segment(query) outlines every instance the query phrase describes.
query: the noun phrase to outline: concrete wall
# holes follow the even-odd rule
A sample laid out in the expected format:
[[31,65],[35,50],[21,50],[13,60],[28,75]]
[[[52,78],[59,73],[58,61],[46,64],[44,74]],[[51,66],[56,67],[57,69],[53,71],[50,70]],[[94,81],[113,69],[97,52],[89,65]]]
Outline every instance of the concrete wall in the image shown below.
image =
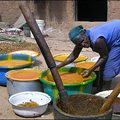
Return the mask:
[[109,0],[108,3],[108,20],[111,19],[120,19],[120,1],[118,0]]
[[73,2],[71,1],[65,1],[63,0],[59,1],[54,0],[50,1],[46,1],[36,2],[35,5],[35,13],[37,16],[37,18],[42,19],[44,19],[46,23],[47,26],[64,26],[65,28],[66,23],[69,24],[74,21],[73,14],[74,13],[73,10]]
[[[44,19],[46,23],[46,26],[50,27],[50,26],[59,28],[57,27],[63,28],[61,27],[68,28],[75,22],[75,16],[74,12],[75,12],[74,0],[55,0],[39,0],[29,1],[27,0],[27,4],[30,6],[31,10],[35,15],[36,19]],[[9,24],[13,24],[19,17],[21,13],[21,12],[18,6],[20,2],[20,1],[11,0],[9,1],[0,1],[0,12],[1,20],[5,22],[8,22]],[[120,1],[118,0],[108,0],[108,20],[113,19],[120,19]],[[26,1],[21,1],[24,2]]]
[[5,1],[0,1],[0,12],[1,20],[5,22],[7,22],[11,24],[15,22],[15,20],[19,17],[20,13],[20,9],[19,11],[17,4],[20,2],[10,1],[11,2]]
[[[21,12],[19,8],[19,4],[22,2],[13,0],[8,1],[10,0],[6,1],[7,0],[3,1],[0,1],[0,12],[1,20],[2,22],[6,22],[10,24],[11,24],[15,23],[17,19],[18,19],[21,14]],[[27,5],[28,3],[29,5],[30,6],[32,11],[33,11],[35,10],[31,8],[33,8],[32,5],[33,7],[33,2],[29,1],[27,1]],[[25,3],[25,1],[21,1],[24,3]]]
[[[29,1],[27,0],[27,4],[29,5],[31,10],[35,15],[36,19],[41,19],[45,20],[46,24],[46,26],[50,27],[51,26],[56,27],[54,26],[66,27],[73,22],[74,22],[73,15],[73,8],[74,6],[72,1],[67,1],[63,0],[59,1],[53,0],[49,1],[51,0],[46,1],[48,0],[43,1],[39,0],[33,1]],[[9,1],[0,1],[0,11],[1,21],[4,22],[8,22],[10,24],[14,24],[19,17],[21,13],[20,9],[19,8],[20,1],[10,0],[12,1],[7,0]],[[21,1],[24,2],[26,1]]]

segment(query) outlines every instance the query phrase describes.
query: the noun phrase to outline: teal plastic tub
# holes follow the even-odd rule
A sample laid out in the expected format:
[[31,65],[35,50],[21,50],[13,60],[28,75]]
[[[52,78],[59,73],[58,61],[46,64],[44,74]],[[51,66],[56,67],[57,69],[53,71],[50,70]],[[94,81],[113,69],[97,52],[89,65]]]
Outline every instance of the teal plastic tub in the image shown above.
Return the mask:
[[[92,72],[91,77],[93,78],[91,79],[83,82],[71,84],[64,84],[65,89],[66,89],[68,94],[71,95],[69,94],[82,93],[91,93],[93,85],[93,81],[96,79],[96,75],[95,72]],[[47,70],[46,70],[42,72],[41,72],[40,76],[40,80],[43,84],[43,86],[44,92],[50,95],[52,100],[56,99],[58,96],[58,90],[57,90],[55,82],[52,82],[44,79],[45,76],[46,78],[47,74]],[[78,71],[82,71],[82,69],[80,68],[74,67],[68,68],[64,67],[60,69],[59,72],[67,72],[74,73]]]
[[12,55],[8,54],[0,54],[0,61],[9,60],[25,60],[30,62],[27,64],[25,64],[13,67],[5,66],[0,66],[0,85],[6,86],[7,82],[7,78],[5,76],[6,72],[7,72],[11,70],[19,69],[23,68],[30,67],[34,64],[35,60],[35,58],[31,56],[24,54],[10,54]]

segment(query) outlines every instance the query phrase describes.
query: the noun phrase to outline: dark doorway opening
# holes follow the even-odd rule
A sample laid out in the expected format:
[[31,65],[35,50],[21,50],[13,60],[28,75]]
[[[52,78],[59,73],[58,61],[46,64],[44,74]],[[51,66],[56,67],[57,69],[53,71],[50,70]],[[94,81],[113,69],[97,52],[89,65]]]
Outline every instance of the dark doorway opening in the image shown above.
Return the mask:
[[75,13],[76,17],[75,15],[77,21],[106,21],[107,19],[107,0],[75,0]]

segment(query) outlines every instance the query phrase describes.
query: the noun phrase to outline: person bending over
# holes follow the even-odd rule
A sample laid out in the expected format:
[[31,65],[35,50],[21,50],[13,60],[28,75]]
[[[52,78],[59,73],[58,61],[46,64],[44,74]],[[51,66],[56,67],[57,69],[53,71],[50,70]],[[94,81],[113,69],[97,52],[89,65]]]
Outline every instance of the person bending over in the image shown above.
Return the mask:
[[60,64],[56,66],[58,68],[62,67],[74,61],[79,55],[83,48],[89,48],[89,47],[95,52],[99,53],[100,56],[96,64],[89,69],[84,70],[81,74],[85,77],[89,76],[93,70],[94,71],[96,68],[100,67],[100,71],[102,76],[103,86],[102,85],[102,90],[106,90],[110,89],[111,83],[113,78],[120,73],[120,20],[110,20],[98,25],[94,26],[90,28],[86,29],[83,28],[82,25],[72,28],[69,33],[69,37],[71,41],[76,45],[70,55],[66,58],[67,59]]

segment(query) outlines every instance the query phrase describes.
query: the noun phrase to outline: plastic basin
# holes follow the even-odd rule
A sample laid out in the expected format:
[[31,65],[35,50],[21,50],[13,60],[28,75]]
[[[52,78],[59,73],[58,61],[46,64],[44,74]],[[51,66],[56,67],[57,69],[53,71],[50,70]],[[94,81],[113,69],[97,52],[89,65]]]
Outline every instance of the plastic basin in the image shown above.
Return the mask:
[[33,63],[34,65],[35,59],[35,58],[31,56],[24,54],[14,54],[10,55],[6,54],[0,54],[0,61],[9,60],[24,60],[29,62],[29,63],[17,66],[10,67],[8,66],[0,66],[0,77],[1,75],[0,81],[0,85],[2,85],[6,86],[7,80],[7,78],[5,76],[6,72],[10,71],[11,70],[19,69],[28,67],[32,67]]
[[18,51],[11,52],[8,54],[25,54],[29,55],[33,57],[36,57],[41,54],[35,51],[29,50],[20,50]]
[[[54,57],[54,59],[57,65],[64,61],[70,54],[71,53],[59,53],[61,54],[56,54]],[[73,62],[67,65],[64,66],[67,67],[75,67],[75,64],[80,62],[85,61],[89,58],[88,57],[84,55],[79,55],[77,59]]]
[[[78,83],[70,84],[64,84],[65,89],[66,89],[68,94],[81,93],[79,92],[86,93],[91,93],[92,88],[93,86],[93,82],[96,78],[96,74],[93,72],[91,75],[92,79],[82,82]],[[43,89],[45,93],[49,94],[52,99],[53,100],[57,98],[58,96],[58,92],[55,82],[52,82],[44,79],[45,76],[47,76],[47,70],[46,70],[42,72],[41,72],[40,76],[40,80],[43,84]],[[64,67],[60,69],[59,68],[59,72],[68,72],[73,73],[77,71],[78,70],[82,70],[81,68],[73,67],[70,68]]]

